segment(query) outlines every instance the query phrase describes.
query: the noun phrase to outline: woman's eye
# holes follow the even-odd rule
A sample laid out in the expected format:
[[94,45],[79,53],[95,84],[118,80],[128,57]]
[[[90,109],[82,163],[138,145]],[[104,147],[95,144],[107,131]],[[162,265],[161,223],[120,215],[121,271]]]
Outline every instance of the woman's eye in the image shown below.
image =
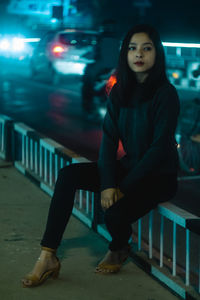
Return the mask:
[[152,48],[150,47],[145,47],[144,50],[147,51],[151,51]]
[[136,49],[136,47],[132,46],[131,45],[128,49],[132,51]]

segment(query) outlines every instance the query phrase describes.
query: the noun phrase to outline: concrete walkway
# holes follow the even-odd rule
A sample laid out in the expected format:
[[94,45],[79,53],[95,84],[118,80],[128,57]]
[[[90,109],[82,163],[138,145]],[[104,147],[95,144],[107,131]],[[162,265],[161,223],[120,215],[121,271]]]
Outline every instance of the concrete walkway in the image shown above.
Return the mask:
[[30,271],[40,251],[40,241],[46,221],[50,198],[33,183],[28,179],[17,171],[14,167],[0,160],[0,239],[1,243],[0,252],[0,299],[5,300],[42,300],[46,299],[51,300],[89,300],[174,300],[178,298],[139,268],[129,259],[119,274],[111,275],[100,275],[93,272],[98,262],[104,255],[107,250],[107,242],[93,231],[89,229],[73,216],[70,220],[69,225],[64,235],[63,241],[58,253],[62,266],[59,278],[56,280],[49,279],[45,284],[39,287],[30,289],[26,288],[22,288],[20,281],[24,274]]

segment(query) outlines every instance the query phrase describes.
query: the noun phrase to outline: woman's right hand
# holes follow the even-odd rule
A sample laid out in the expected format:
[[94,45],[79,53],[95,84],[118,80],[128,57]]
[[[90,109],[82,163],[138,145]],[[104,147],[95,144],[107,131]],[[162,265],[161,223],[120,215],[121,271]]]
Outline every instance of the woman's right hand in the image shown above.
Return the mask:
[[110,188],[103,190],[101,193],[101,205],[103,209],[107,209],[120,199],[125,195],[120,191],[120,189],[118,188]]
[[110,188],[103,190],[101,193],[101,205],[103,209],[107,209],[115,203],[118,199],[118,197],[117,188]]

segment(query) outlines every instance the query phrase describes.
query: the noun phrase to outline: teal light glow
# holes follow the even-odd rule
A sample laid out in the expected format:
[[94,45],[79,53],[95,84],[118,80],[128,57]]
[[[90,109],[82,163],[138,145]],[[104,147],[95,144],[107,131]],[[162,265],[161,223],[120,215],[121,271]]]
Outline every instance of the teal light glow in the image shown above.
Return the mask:
[[4,40],[0,41],[0,50],[4,50],[4,51],[9,49],[10,45],[9,41],[6,39],[2,39]]
[[178,47],[193,48],[200,48],[200,44],[192,43],[180,43],[166,42],[161,43],[164,45],[162,46],[171,47]]
[[13,38],[12,43],[12,51],[22,51],[24,48],[24,43],[23,39],[19,38]]
[[54,18],[52,18],[51,21],[51,23],[57,23],[58,21],[58,19]]
[[40,40],[40,38],[24,38],[23,41],[26,42],[33,42],[31,43],[35,42],[39,42]]

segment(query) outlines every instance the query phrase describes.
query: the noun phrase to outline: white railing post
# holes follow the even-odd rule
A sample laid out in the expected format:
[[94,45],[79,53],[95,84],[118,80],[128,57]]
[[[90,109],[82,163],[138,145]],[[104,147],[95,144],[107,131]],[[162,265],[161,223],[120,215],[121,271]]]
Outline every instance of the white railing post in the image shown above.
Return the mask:
[[53,182],[53,153],[50,152],[49,155],[49,184],[52,188]]
[[149,258],[152,259],[153,255],[152,251],[153,247],[153,211],[154,210],[150,211],[149,216]]
[[186,230],[186,278],[185,280],[186,286],[189,286],[190,280],[190,232],[187,228]]
[[24,167],[25,163],[25,137],[26,136],[22,135],[22,164]]
[[175,276],[176,276],[176,224],[177,223],[173,222],[173,264],[172,275]]
[[34,151],[35,153],[33,154],[35,154],[34,156],[35,160],[34,158],[35,164],[35,173],[38,174],[38,144],[39,143],[35,142],[35,146],[34,149],[35,147]]
[[33,141],[34,140],[30,139],[30,169],[33,170],[33,159],[34,155],[33,148]]
[[5,145],[4,145],[5,131],[5,124],[3,123],[1,123],[1,150],[3,153],[4,149]]
[[89,214],[89,197],[90,199],[89,195],[90,197],[90,193],[88,190],[86,193],[86,214]]
[[25,153],[26,167],[28,170],[29,166],[29,137],[27,136],[25,136],[25,144],[26,144],[25,148],[26,146],[25,150],[26,149],[25,151],[26,155]]
[[141,251],[141,245],[142,231],[142,219],[141,217],[138,221],[138,251]]
[[43,171],[43,148],[40,144],[40,176],[42,179]]
[[79,209],[82,209],[83,205],[83,191],[81,190],[79,190]]
[[163,267],[163,254],[164,238],[164,216],[161,215],[161,220],[160,235],[160,267]]

